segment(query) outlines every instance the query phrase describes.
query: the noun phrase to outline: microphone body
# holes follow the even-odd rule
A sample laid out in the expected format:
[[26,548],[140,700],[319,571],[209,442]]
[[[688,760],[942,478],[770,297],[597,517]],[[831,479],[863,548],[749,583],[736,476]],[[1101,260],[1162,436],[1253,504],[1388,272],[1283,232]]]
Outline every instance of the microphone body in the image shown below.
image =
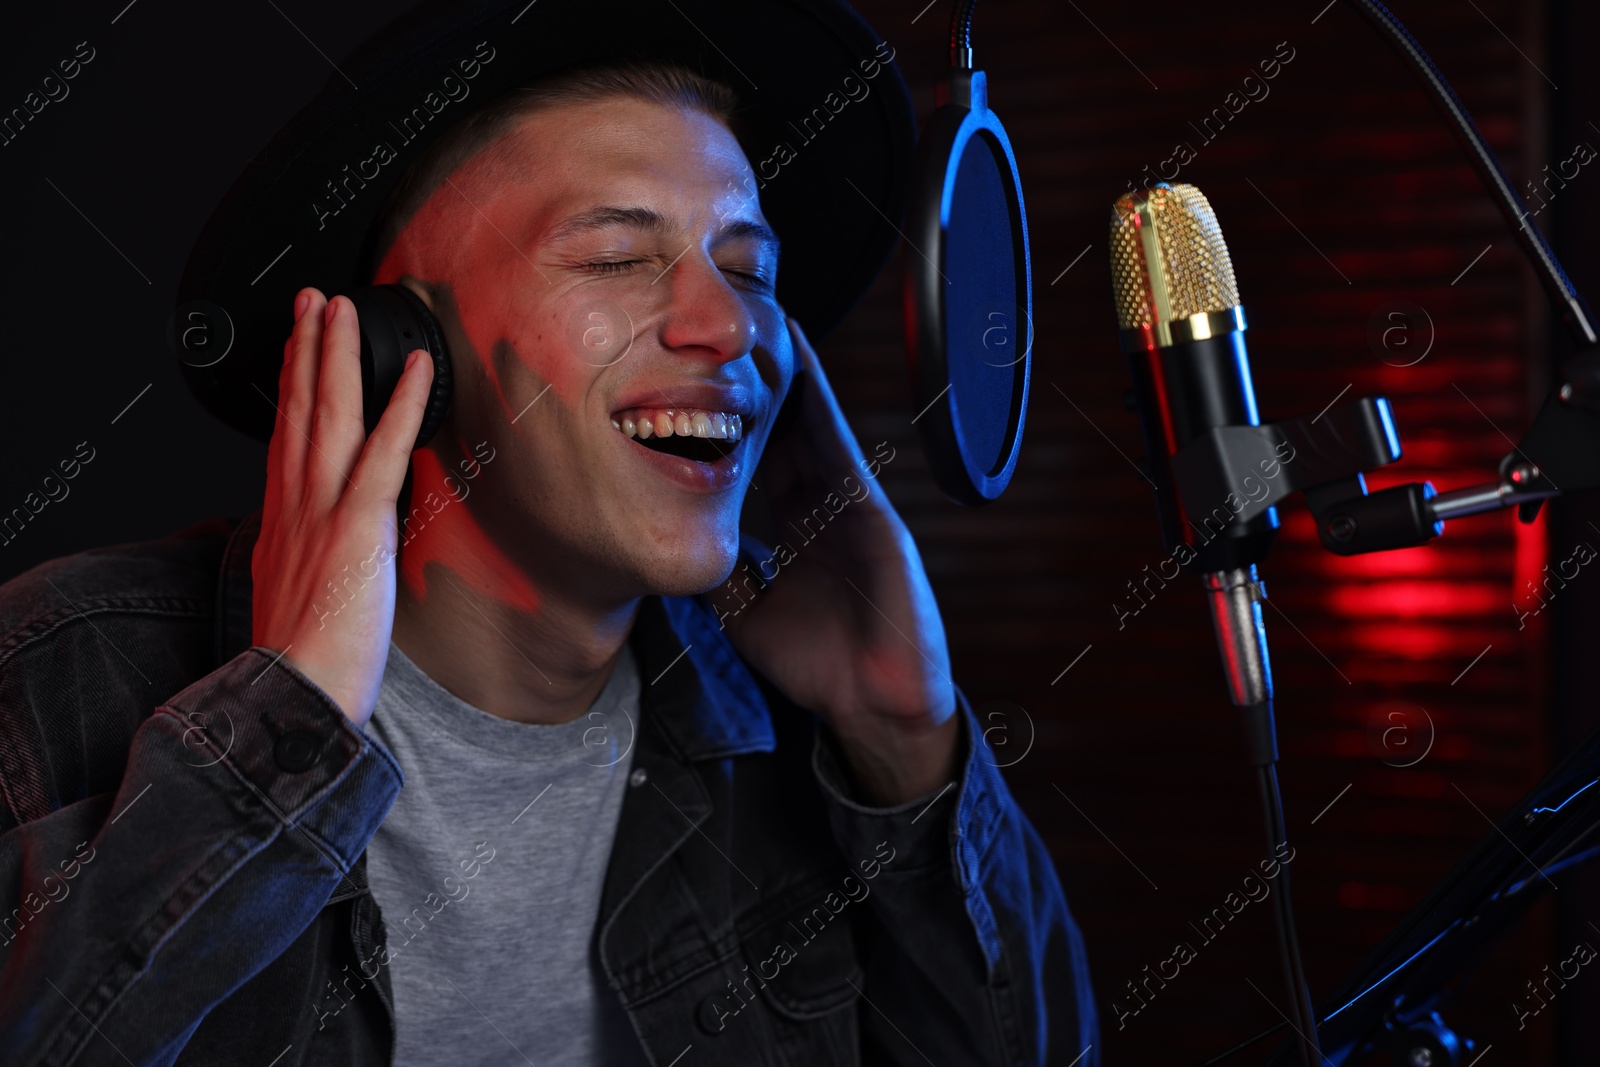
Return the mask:
[[[1243,330],[1243,309],[1235,307],[1221,333],[1202,339],[1140,345],[1128,354],[1149,463],[1163,539],[1168,552],[1190,573],[1209,573],[1249,566],[1265,559],[1279,523],[1274,507],[1245,522],[1231,522],[1237,509],[1226,496],[1209,503],[1209,511],[1189,515],[1178,492],[1172,460],[1178,451],[1216,427],[1259,424]],[[1251,487],[1233,487],[1234,501],[1245,499]]]

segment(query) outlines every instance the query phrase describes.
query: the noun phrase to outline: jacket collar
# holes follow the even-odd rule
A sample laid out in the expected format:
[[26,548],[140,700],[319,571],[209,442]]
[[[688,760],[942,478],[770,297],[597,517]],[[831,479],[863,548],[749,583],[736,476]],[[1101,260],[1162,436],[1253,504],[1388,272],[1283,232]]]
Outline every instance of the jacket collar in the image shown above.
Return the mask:
[[[755,677],[715,622],[713,611],[698,598],[649,596],[644,598],[629,639],[640,674],[642,714],[656,723],[683,760],[707,760],[748,753],[774,751],[775,739],[768,703]],[[237,525],[224,549],[218,584],[215,639],[218,667],[252,646],[252,553],[260,531],[262,512],[260,508]]]

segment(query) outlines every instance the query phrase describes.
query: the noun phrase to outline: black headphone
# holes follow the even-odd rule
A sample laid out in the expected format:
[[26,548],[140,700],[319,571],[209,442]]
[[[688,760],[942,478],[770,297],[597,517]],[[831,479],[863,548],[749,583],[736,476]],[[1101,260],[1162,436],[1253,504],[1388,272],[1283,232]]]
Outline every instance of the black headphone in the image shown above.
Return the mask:
[[402,374],[407,354],[419,347],[427,350],[433,361],[433,375],[424,416],[413,449],[422,447],[433,437],[445,418],[453,393],[452,363],[439,322],[419,296],[401,283],[357,288],[345,294],[358,312],[364,426],[369,436],[389,402]]

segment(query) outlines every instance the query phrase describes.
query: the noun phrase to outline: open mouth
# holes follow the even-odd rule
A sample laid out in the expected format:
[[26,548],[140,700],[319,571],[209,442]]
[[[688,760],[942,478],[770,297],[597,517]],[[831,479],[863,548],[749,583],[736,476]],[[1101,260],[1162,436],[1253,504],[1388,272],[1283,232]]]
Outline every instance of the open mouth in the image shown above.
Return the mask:
[[662,408],[635,408],[613,414],[612,423],[618,431],[642,447],[661,453],[702,463],[712,464],[727,457],[744,438],[743,418],[738,414],[694,409]]

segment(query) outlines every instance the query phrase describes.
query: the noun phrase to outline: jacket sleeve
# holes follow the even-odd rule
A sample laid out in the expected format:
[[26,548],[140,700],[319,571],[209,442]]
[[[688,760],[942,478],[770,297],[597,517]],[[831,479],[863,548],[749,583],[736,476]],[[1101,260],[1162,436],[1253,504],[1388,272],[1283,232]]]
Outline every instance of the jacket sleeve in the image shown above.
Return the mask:
[[859,1017],[864,1062],[925,1066],[931,1053],[943,1062],[1012,1066],[1091,1067],[1099,1061],[1097,1019],[1083,942],[1044,844],[1010,794],[965,695],[956,687],[961,723],[961,777],[943,789],[893,808],[871,808],[854,801],[843,755],[831,733],[819,725],[813,760],[835,838],[846,857],[877,856],[872,915],[881,934],[867,954]]
[[404,776],[390,755],[351,723],[323,691],[269,648],[250,648],[163,703],[135,730],[119,789],[78,800],[0,833],[0,1062],[12,1066],[169,1063],[211,1008],[282,953],[309,924],[347,875],[398,796]]

